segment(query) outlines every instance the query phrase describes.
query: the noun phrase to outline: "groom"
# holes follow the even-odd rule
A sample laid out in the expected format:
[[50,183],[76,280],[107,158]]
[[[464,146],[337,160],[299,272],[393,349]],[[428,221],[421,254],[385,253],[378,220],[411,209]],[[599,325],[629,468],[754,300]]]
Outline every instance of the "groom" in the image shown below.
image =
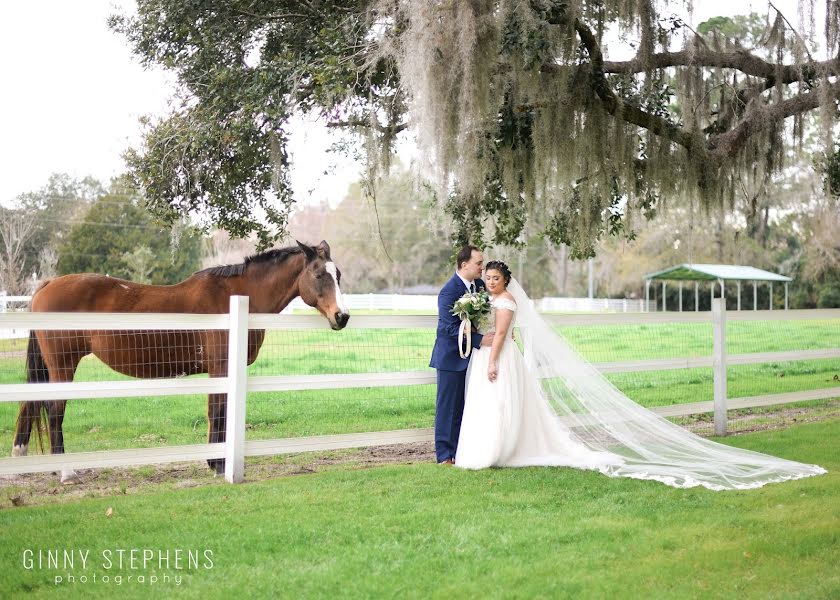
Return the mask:
[[[438,294],[438,322],[436,339],[430,363],[431,367],[437,369],[437,388],[435,426],[435,445],[437,460],[439,464],[454,464],[464,407],[466,371],[470,360],[460,358],[458,346],[458,333],[461,320],[452,314],[453,305],[466,291],[479,291],[485,289],[484,282],[480,278],[483,267],[483,256],[480,250],[473,246],[465,246],[457,253],[457,271]],[[476,349],[483,345],[492,345],[493,336],[491,332],[486,335],[472,335],[472,346]]]

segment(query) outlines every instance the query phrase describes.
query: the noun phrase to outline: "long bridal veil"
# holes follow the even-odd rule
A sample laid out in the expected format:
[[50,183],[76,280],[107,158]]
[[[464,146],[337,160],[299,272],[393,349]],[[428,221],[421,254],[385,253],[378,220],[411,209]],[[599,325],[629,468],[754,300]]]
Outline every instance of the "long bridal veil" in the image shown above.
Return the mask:
[[518,305],[516,325],[520,330],[525,362],[529,375],[539,379],[544,396],[569,430],[574,440],[592,450],[613,453],[622,459],[602,469],[607,475],[660,481],[674,487],[684,488],[698,486],[719,490],[756,488],[768,483],[801,478],[826,473],[825,469],[815,465],[808,465],[724,445],[699,437],[635,403],[614,386],[591,364],[577,353],[542,317],[517,281],[512,279],[507,289],[514,297]]

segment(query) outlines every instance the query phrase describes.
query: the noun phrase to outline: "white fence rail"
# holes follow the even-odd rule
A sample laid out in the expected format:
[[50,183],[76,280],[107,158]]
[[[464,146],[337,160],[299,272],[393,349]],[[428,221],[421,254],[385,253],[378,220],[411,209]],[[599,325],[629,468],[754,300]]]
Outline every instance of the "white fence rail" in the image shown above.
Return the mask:
[[[650,312],[651,308],[655,311],[656,307],[655,301],[649,301],[647,311],[644,299],[573,298],[565,297],[546,297],[535,301],[538,309],[543,312]],[[437,295],[372,294],[345,294],[344,298],[349,309],[355,310],[437,311]],[[0,313],[12,310],[25,310],[32,296],[6,296],[0,293]],[[290,314],[298,310],[306,310],[311,309],[300,298],[296,298],[283,310],[284,314]]]
[[[0,313],[5,313],[9,311],[14,311],[27,310],[32,296],[13,296],[7,295],[4,291],[0,295]],[[0,339],[16,339],[28,337],[29,331],[24,329],[7,328],[0,328]]]
[[[435,383],[435,373],[429,370],[408,372],[290,376],[246,376],[247,329],[327,329],[327,323],[321,316],[247,314],[247,298],[233,297],[229,314],[213,315],[92,313],[0,313],[0,328],[47,330],[163,330],[230,329],[229,377],[208,379],[162,379],[102,382],[21,384],[0,385],[0,402],[207,393],[228,393],[226,443],[20,457],[0,459],[0,474],[59,470],[66,467],[90,468],[226,458],[226,479],[231,482],[242,481],[245,456],[311,451],[433,440],[432,429],[420,429],[268,440],[245,441],[245,417],[247,392],[423,385]],[[605,373],[713,367],[715,374],[714,401],[653,408],[656,413],[670,417],[715,411],[715,433],[725,434],[727,410],[840,397],[840,387],[731,399],[726,399],[726,365],[755,364],[776,361],[840,358],[840,348],[784,352],[767,352],[726,356],[723,334],[726,320],[807,320],[840,319],[840,310],[818,310],[775,312],[725,312],[719,299],[711,313],[651,313],[547,316],[548,321],[556,325],[591,325],[677,323],[712,323],[715,333],[714,355],[705,357],[595,363]],[[348,328],[436,328],[437,317],[433,315],[355,316],[349,322]]]
[[[645,312],[645,301],[636,299],[574,298],[554,297],[547,297],[535,301],[538,309],[543,312]],[[344,297],[350,310],[396,310],[437,311],[437,295],[366,294],[345,294]],[[291,313],[297,310],[310,309],[300,298],[296,298],[283,312]],[[655,309],[655,304],[652,300],[649,306]]]

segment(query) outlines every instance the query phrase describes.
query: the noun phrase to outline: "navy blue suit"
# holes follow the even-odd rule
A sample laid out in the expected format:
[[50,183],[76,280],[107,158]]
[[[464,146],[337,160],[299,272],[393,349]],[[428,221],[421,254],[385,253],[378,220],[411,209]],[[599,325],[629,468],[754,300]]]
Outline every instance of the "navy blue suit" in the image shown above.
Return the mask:
[[[461,321],[451,313],[454,304],[462,295],[468,291],[464,283],[456,274],[440,290],[438,297],[438,322],[436,339],[429,367],[437,368],[437,386],[435,428],[435,448],[438,462],[455,458],[464,407],[466,370],[470,359],[461,359],[458,347],[458,333]],[[480,348],[482,336],[472,332],[472,347]],[[474,281],[477,291],[485,289],[484,281],[478,279]]]

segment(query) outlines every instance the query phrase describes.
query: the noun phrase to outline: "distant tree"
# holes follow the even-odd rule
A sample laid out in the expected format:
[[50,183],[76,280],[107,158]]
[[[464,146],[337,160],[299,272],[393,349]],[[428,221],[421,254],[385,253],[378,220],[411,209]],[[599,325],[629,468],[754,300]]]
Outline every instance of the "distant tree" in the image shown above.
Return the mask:
[[123,253],[122,259],[125,264],[129,274],[128,279],[137,283],[152,284],[152,274],[155,266],[154,263],[155,256],[151,249],[145,245],[140,245],[134,251]]
[[[199,268],[202,249],[202,236],[196,229],[182,224],[176,224],[172,228],[156,225],[136,196],[116,190],[98,199],[78,224],[74,225],[59,251],[58,274],[89,272],[104,274],[127,279],[137,276],[156,284],[171,284],[183,279]],[[144,248],[153,254],[150,267]]]
[[342,270],[342,287],[350,292],[363,293],[380,291],[384,289],[398,291],[421,284],[432,285],[439,283],[454,269],[451,246],[448,241],[449,232],[433,205],[430,190],[418,185],[415,178],[405,169],[397,168],[379,185],[374,201],[366,195],[363,183],[353,184],[340,204],[333,211],[324,205],[309,206],[299,210],[292,215],[289,228],[291,237],[312,243],[324,238],[330,243],[333,255]]
[[210,237],[206,241],[204,251],[201,262],[203,268],[215,266],[239,263],[245,258],[256,253],[256,242],[252,240],[231,238],[230,234],[222,230],[216,230],[211,233]]
[[36,230],[36,222],[30,212],[24,209],[9,209],[1,208],[0,213],[0,275],[0,285],[7,294],[12,295],[27,294],[31,292],[31,283],[28,279],[28,273],[25,269],[26,256],[25,251],[26,246]]
[[33,229],[24,244],[21,270],[26,272],[27,276],[36,271],[40,280],[56,275],[58,248],[64,241],[71,228],[84,214],[94,200],[105,193],[105,189],[101,182],[91,177],[77,179],[62,173],[54,173],[48,178],[47,183],[38,190],[21,194],[13,202],[14,208],[27,215],[32,222]]

